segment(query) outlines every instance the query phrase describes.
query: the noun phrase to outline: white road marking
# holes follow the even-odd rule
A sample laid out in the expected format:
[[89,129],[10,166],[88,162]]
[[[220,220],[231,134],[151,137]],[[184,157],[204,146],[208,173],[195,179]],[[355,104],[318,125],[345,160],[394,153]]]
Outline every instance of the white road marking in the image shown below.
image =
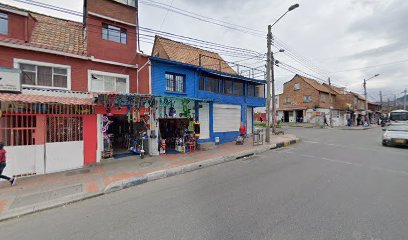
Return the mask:
[[359,167],[364,167],[367,169],[375,170],[385,172],[401,175],[408,176],[408,172],[406,171],[396,170],[384,168],[376,167],[368,167],[363,165],[363,164],[351,162],[340,160],[332,159],[324,157],[314,156],[315,155],[300,154],[293,152],[284,152],[290,154],[295,154],[299,156],[304,157],[320,160],[322,160],[330,162],[337,163],[354,166]]

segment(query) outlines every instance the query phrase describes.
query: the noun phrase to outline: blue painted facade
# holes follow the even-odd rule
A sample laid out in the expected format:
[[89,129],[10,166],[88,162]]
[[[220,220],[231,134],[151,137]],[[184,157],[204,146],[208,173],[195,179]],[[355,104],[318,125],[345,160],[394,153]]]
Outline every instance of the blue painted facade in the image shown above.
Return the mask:
[[[264,107],[266,102],[265,98],[262,97],[248,96],[248,84],[258,85],[264,85],[267,83],[263,80],[257,80],[207,69],[201,67],[154,57],[150,57],[151,65],[151,83],[152,95],[173,96],[199,99],[209,103],[209,120],[210,138],[205,140],[201,140],[198,142],[214,142],[216,137],[220,137],[220,143],[230,142],[235,140],[239,134],[239,129],[232,132],[214,132],[214,124],[213,115],[214,104],[226,104],[241,105],[241,122],[247,123],[247,107]],[[204,78],[204,83],[209,76],[213,79],[222,80],[222,89],[224,86],[224,80],[231,80],[234,82],[244,82],[244,88],[245,96],[240,96],[228,94],[211,92],[199,89],[200,78]],[[166,91],[166,73],[175,74],[184,77],[184,92]],[[195,106],[196,110],[199,110],[199,100],[197,100]],[[199,115],[199,111],[195,111],[197,116]]]

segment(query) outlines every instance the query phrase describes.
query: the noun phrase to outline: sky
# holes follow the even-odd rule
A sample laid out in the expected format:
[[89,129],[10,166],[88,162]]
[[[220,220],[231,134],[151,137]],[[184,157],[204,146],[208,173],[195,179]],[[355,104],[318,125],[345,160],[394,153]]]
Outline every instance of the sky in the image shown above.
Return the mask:
[[[363,94],[363,80],[380,73],[380,76],[367,81],[368,100],[379,101],[379,91],[383,91],[383,101],[402,96],[402,91],[408,87],[408,1],[404,0],[286,0],[185,0],[154,0],[188,11],[263,32],[265,37],[257,36],[200,21],[165,10],[140,3],[139,18],[141,27],[154,29],[230,46],[254,50],[266,54],[266,42],[267,26],[275,21],[294,3],[299,3],[300,7],[290,12],[273,27],[272,31],[278,42],[284,45],[286,52],[275,54],[275,58],[321,80],[326,80],[329,76],[333,84]],[[0,0],[3,3],[20,7],[50,15],[73,20],[82,21],[79,17],[28,5],[15,0]],[[36,0],[46,3],[82,12],[82,0]],[[277,93],[283,92],[283,83],[290,80],[294,74],[276,66],[275,71]],[[256,67],[266,64],[261,60],[253,59],[242,61],[244,57],[236,58],[224,56],[227,61],[241,61],[240,64]],[[150,55],[152,44],[141,41],[141,47],[144,52]],[[273,47],[275,53],[279,48]]]

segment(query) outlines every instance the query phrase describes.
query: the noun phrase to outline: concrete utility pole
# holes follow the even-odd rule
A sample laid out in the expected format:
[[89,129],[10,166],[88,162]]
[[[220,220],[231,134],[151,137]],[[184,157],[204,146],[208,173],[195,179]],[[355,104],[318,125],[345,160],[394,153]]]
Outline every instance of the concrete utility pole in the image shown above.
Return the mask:
[[382,109],[383,103],[383,98],[382,91],[379,92],[380,100],[380,105]]
[[390,106],[391,108],[390,102],[390,98],[387,98],[387,111],[390,111]]
[[368,101],[367,94],[366,83],[366,79],[364,79],[363,87],[364,87],[365,104],[365,110],[367,116],[368,112],[367,114],[368,109]]
[[329,86],[329,115],[330,127],[333,127],[332,116],[332,101],[331,86],[331,80],[329,76],[328,80]]
[[[268,25],[267,44],[267,50],[268,48],[267,57],[267,101],[266,106],[267,106],[266,110],[267,118],[266,134],[265,141],[269,143],[270,141],[270,131],[271,103],[272,102],[272,127],[274,133],[275,131],[275,97],[274,76],[273,69],[274,63],[273,54],[271,50],[273,38],[272,33],[272,27],[289,12],[299,7],[299,4],[295,4],[290,6],[286,12],[275,21],[272,25]],[[271,89],[272,91],[272,100],[271,102]]]
[[[272,59],[271,67],[271,78],[272,96],[272,132],[275,133],[276,131],[276,109],[275,92],[275,86],[274,71],[274,67],[275,63],[274,54],[275,53],[271,52],[271,61]],[[273,35],[272,37],[272,42],[273,40]]]
[[266,131],[265,140],[268,144],[270,141],[270,115],[271,93],[271,60],[272,34],[271,30],[272,26],[270,25],[268,26],[267,43],[267,50],[268,48],[267,57],[267,91],[266,114],[267,118],[266,125]]
[[407,89],[405,89],[404,92],[402,92],[404,95],[404,110],[406,110],[407,95]]

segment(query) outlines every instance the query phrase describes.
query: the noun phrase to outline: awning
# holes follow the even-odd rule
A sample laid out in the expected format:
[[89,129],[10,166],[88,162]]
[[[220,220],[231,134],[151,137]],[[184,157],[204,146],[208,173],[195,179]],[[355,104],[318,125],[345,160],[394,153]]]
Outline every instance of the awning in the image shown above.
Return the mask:
[[12,102],[33,103],[54,103],[68,105],[93,105],[93,98],[83,98],[65,97],[47,96],[43,95],[23,94],[17,94],[1,93],[0,96],[0,101],[3,102]]

